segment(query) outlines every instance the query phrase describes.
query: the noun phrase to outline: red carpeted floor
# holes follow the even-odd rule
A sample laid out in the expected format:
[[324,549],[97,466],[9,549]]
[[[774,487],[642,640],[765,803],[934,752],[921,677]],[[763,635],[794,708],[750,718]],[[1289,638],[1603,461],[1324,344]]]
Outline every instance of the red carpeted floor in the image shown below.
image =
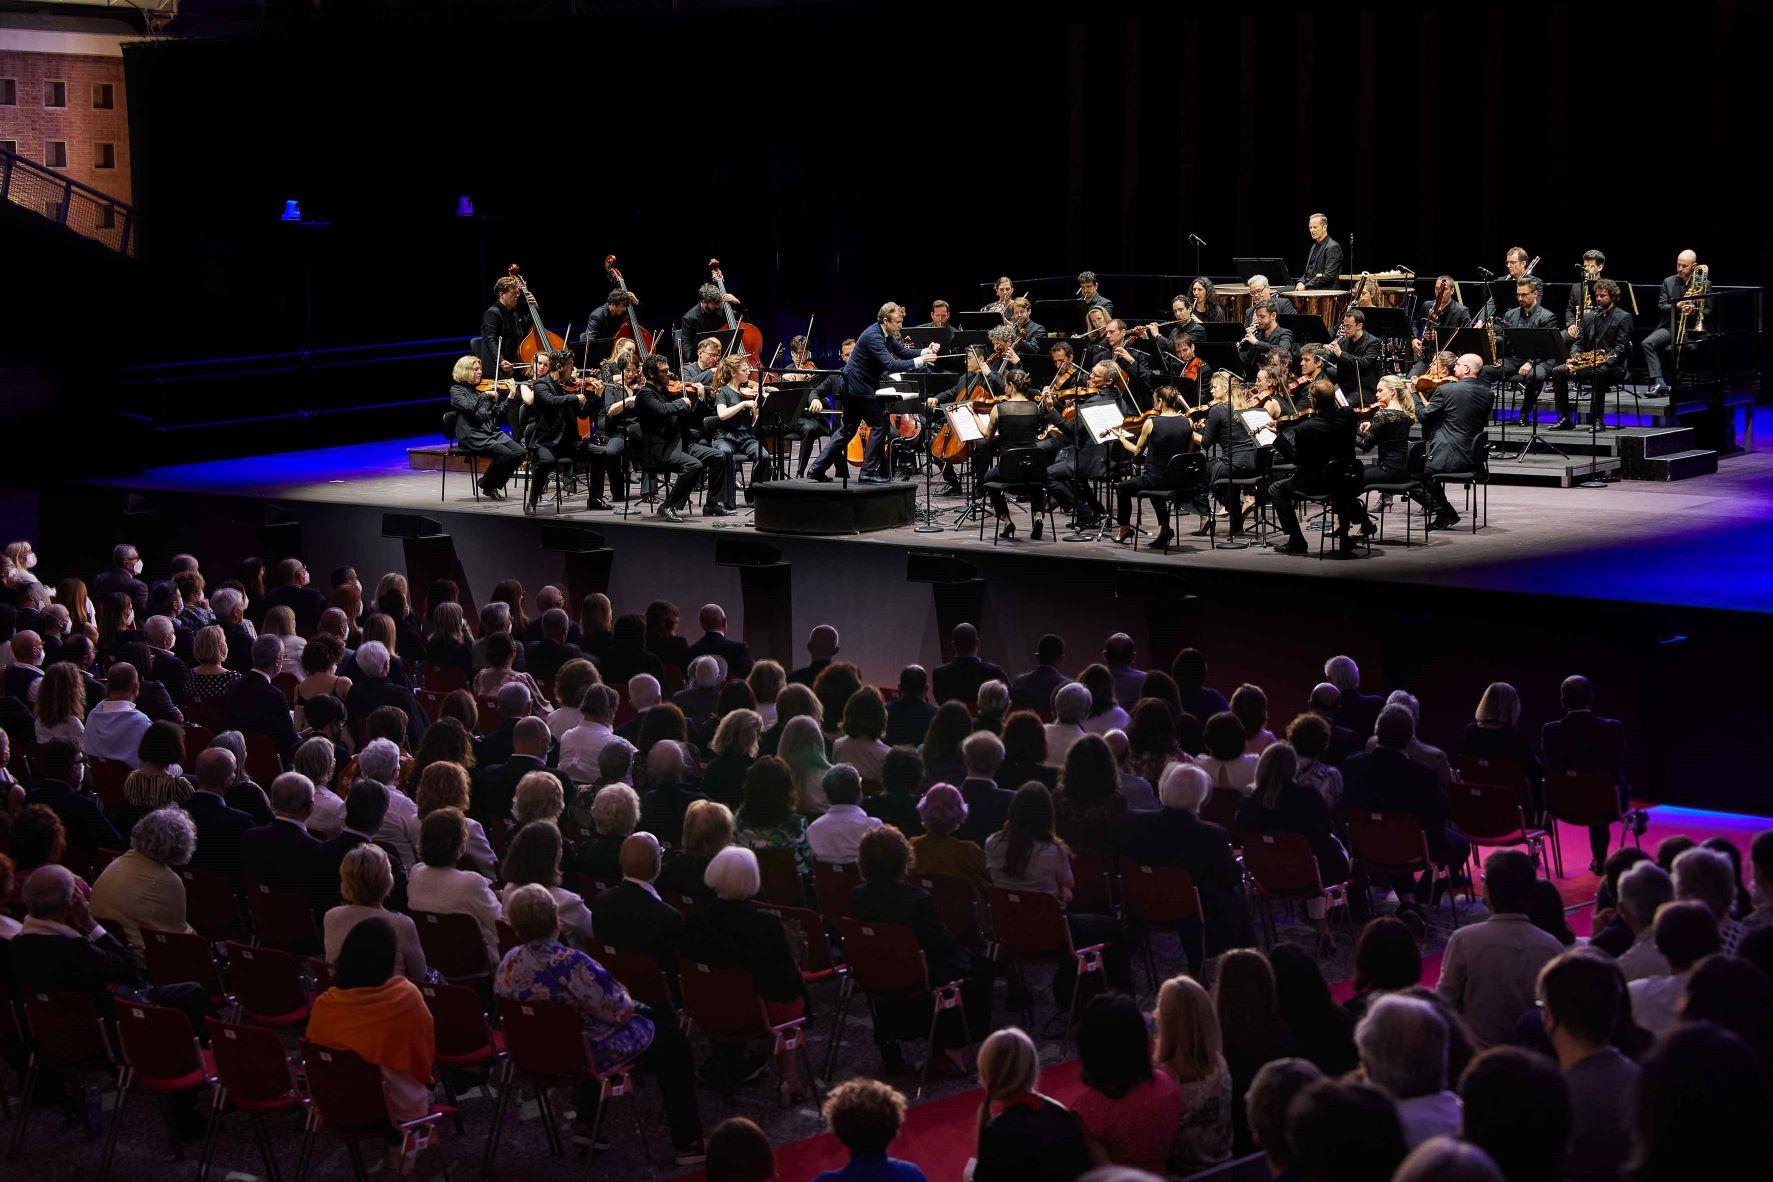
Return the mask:
[[[980,1091],[974,1090],[915,1106],[908,1112],[905,1125],[891,1152],[917,1164],[932,1182],[958,1182],[973,1150]],[[1734,841],[1745,853],[1755,834],[1773,825],[1767,818],[1660,805],[1651,809],[1649,827],[1641,843],[1649,853],[1665,837],[1683,834],[1700,842],[1718,835]],[[1566,877],[1557,881],[1566,903],[1573,908],[1569,921],[1579,937],[1590,934],[1590,910],[1599,882],[1586,868],[1590,857],[1586,830],[1568,825],[1560,827]],[[833,1136],[826,1134],[779,1147],[776,1154],[780,1182],[804,1182],[822,1171],[843,1167],[848,1156]],[[1066,1103],[1082,1089],[1075,1059],[1045,1068],[1041,1080],[1041,1090]],[[1442,957],[1437,954],[1423,958],[1423,983],[1432,986],[1438,981]],[[1332,983],[1332,993],[1339,1002],[1353,995],[1352,983],[1345,980]],[[704,1175],[697,1173],[686,1182],[702,1182]]]

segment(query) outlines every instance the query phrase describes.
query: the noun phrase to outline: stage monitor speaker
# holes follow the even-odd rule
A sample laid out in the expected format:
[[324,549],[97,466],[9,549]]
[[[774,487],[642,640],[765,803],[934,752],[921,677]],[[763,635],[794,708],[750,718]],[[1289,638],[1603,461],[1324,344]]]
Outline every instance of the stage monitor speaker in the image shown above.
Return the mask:
[[1137,601],[1142,604],[1147,626],[1146,648],[1151,668],[1168,668],[1176,655],[1186,644],[1189,634],[1199,627],[1195,616],[1201,600],[1188,589],[1186,581],[1173,571],[1140,566],[1116,566],[1115,571],[1115,594],[1117,599]]
[[563,557],[564,577],[570,599],[569,614],[576,615],[578,608],[589,595],[608,592],[615,551],[607,545],[605,537],[594,529],[577,525],[558,524],[542,526],[541,547],[545,552],[560,553]]
[[383,513],[382,518],[382,528],[381,535],[385,538],[413,539],[434,537],[443,534],[442,524],[436,520],[416,514],[396,513]]
[[978,568],[971,562],[946,553],[912,551],[907,554],[906,581],[936,584],[965,582],[978,579]]
[[720,536],[715,539],[715,554],[714,561],[716,565],[742,567],[778,564],[782,559],[781,549],[761,539],[743,536]]
[[541,533],[540,547],[543,551],[570,554],[587,552],[606,548],[607,542],[602,534],[588,527],[563,525],[543,525]]

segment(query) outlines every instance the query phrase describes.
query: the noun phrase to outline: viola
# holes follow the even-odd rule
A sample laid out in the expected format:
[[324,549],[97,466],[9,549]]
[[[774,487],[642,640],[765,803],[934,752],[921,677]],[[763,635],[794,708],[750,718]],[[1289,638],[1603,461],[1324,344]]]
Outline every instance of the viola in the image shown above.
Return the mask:
[[517,281],[519,290],[525,300],[531,323],[530,329],[518,346],[517,355],[520,361],[527,365],[532,362],[538,352],[558,350],[564,348],[564,337],[547,330],[541,316],[538,302],[521,275],[517,264],[513,263],[508,266],[507,274]]
[[[641,327],[631,298],[627,308],[627,321],[613,334],[616,339],[626,337],[635,341],[642,355],[651,353],[654,349],[654,334]],[[616,257],[613,253],[605,256],[604,264],[607,276],[617,290],[630,294],[621,271],[616,266]]]

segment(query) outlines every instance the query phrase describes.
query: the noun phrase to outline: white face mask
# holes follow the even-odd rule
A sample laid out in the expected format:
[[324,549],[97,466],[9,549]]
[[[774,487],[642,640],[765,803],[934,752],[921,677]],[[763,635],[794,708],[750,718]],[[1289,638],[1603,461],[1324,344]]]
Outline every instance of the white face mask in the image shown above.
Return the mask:
[[133,575],[139,575],[143,569],[143,564],[142,560],[138,558],[131,562],[129,566],[129,572]]
[[27,570],[35,568],[38,563],[38,557],[34,551],[27,553],[25,557],[25,567]]

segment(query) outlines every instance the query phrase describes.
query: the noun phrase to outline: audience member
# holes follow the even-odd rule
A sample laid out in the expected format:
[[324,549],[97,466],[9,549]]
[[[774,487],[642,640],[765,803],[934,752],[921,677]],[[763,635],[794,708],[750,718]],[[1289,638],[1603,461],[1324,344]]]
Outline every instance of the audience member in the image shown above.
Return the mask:
[[1527,915],[1533,897],[1535,870],[1532,861],[1520,850],[1499,850],[1484,863],[1484,898],[1491,915],[1484,921],[1455,930],[1447,942],[1437,991],[1464,1019],[1484,1046],[1509,1042],[1518,1016],[1533,1005],[1535,983],[1541,967],[1564,950],[1560,941],[1533,925]]
[[1568,1087],[1571,1124],[1567,1175],[1574,1182],[1610,1182],[1621,1177],[1630,1143],[1631,1100],[1639,1074],[1639,1067],[1610,1044],[1617,1024],[1625,1014],[1625,983],[1617,965],[1595,951],[1577,950],[1557,956],[1540,971],[1537,986],[1540,1018]]
[[1646,860],[1625,871],[1618,880],[1618,914],[1632,935],[1627,949],[1618,955],[1619,967],[1628,982],[1650,977],[1666,975],[1672,971],[1667,960],[1658,949],[1654,936],[1654,922],[1660,908],[1674,899],[1673,879],[1654,862]]
[[[1433,772],[1443,792],[1448,792],[1456,776],[1445,752],[1421,741],[1417,731],[1420,725],[1420,702],[1415,696],[1403,690],[1392,691],[1387,699],[1386,706],[1400,706],[1409,712],[1412,722],[1412,734],[1404,749],[1407,756]],[[1366,749],[1372,751],[1378,744],[1377,735],[1367,738]]]
[[135,704],[141,688],[137,668],[125,661],[115,661],[107,672],[107,697],[96,704],[86,718],[84,733],[84,749],[89,759],[112,759],[124,763],[132,769],[139,765],[138,746],[151,721]]
[[468,822],[460,808],[448,805],[429,812],[421,823],[417,845],[420,862],[412,870],[408,887],[409,906],[415,912],[468,915],[477,922],[487,954],[489,968],[499,963],[498,921],[501,909],[499,899],[493,894],[486,877],[476,871],[457,868],[468,848]]
[[1051,715],[1053,711],[1053,694],[1071,680],[1057,668],[1064,658],[1065,648],[1063,639],[1055,634],[1042,635],[1036,646],[1034,668],[1016,677],[1010,684],[1011,703],[1015,708],[1032,710],[1038,715]]
[[1131,998],[1118,994],[1103,994],[1086,1003],[1078,1020],[1077,1043],[1084,1092],[1075,1100],[1075,1110],[1100,1152],[1112,1163],[1161,1174],[1166,1170],[1180,1123],[1183,1101],[1179,1086],[1167,1072],[1154,1070],[1144,1016]]
[[961,743],[961,754],[966,774],[959,788],[967,806],[967,818],[958,833],[962,838],[983,844],[1002,829],[1014,796],[1014,789],[999,785],[996,777],[1004,758],[1004,745],[998,737],[988,732],[974,732]]
[[1763,1172],[1773,1168],[1773,1106],[1765,1073],[1742,1039],[1713,1023],[1700,1022],[1681,1025],[1662,1038],[1642,1062],[1631,1126],[1633,1146],[1629,1169],[1634,1182],[1684,1182],[1688,1179],[1767,1176]]
[[384,850],[373,844],[360,844],[346,853],[338,866],[338,890],[343,903],[326,910],[323,921],[324,956],[329,964],[337,965],[347,936],[358,925],[368,919],[380,920],[390,925],[395,937],[398,967],[401,974],[416,984],[425,983],[429,978],[426,960],[415,923],[410,915],[389,908],[387,904],[395,885],[395,865]]
[[[1349,882],[1350,864],[1345,850],[1332,831],[1332,812],[1318,791],[1297,780],[1298,760],[1294,748],[1284,741],[1269,745],[1259,757],[1256,777],[1252,792],[1240,801],[1235,815],[1238,829],[1247,833],[1291,833],[1306,837],[1316,862],[1320,882],[1329,887]],[[1317,926],[1319,955],[1332,955],[1336,946],[1328,924],[1328,897],[1322,896],[1305,901],[1305,911]]]
[[934,696],[939,703],[954,701],[969,703],[976,700],[979,688],[984,682],[994,680],[1009,683],[1010,677],[1000,666],[982,659],[978,654],[980,639],[976,627],[968,622],[954,626],[951,635],[952,660],[936,668],[932,674]]
[[906,1106],[905,1097],[887,1084],[869,1079],[852,1079],[837,1086],[826,1099],[821,1110],[836,1137],[851,1157],[845,1168],[825,1171],[816,1176],[813,1182],[925,1182],[925,1174],[914,1164],[888,1156],[888,1150],[903,1122]]
[[1365,1079],[1386,1091],[1396,1103],[1407,1147],[1412,1148],[1437,1135],[1457,1136],[1463,1124],[1459,1096],[1447,1088],[1447,1029],[1434,1005],[1393,994],[1374,1001],[1354,1033]]
[[882,826],[879,818],[870,816],[861,808],[862,782],[855,767],[839,762],[824,775],[822,788],[829,805],[828,810],[807,826],[807,843],[815,861],[830,864],[855,864],[862,837]]
[[659,879],[660,889],[695,898],[711,898],[716,889],[706,879],[706,872],[716,856],[733,844],[735,825],[733,814],[725,805],[702,799],[691,802],[683,816],[681,850],[668,861]]
[[[1565,713],[1562,718],[1546,723],[1541,731],[1540,745],[1545,754],[1547,776],[1556,777],[1568,771],[1592,771],[1601,773],[1616,782],[1621,810],[1627,797],[1624,773],[1625,731],[1620,722],[1597,715],[1593,709],[1594,692],[1588,678],[1578,675],[1565,679],[1560,688],[1560,700]],[[1592,859],[1589,868],[1591,873],[1600,874],[1610,843],[1610,823],[1600,822],[1589,826]]]
[[1010,1026],[997,1029],[981,1044],[977,1063],[983,1095],[977,1122],[978,1136],[973,1182],[1070,1182],[1089,1170],[1093,1162],[1088,1133],[1078,1115],[1037,1090],[1040,1068],[1038,1052],[1031,1038],[1018,1027]]
[[[1223,1053],[1231,1073],[1233,1096],[1245,1095],[1257,1070],[1267,1061],[1294,1053],[1278,1011],[1274,975],[1268,960],[1259,952],[1244,947],[1231,950],[1220,958],[1213,990],[1213,1003],[1220,1025]],[[1234,1157],[1249,1153],[1252,1146],[1246,1111],[1234,1104],[1232,1112]]]
[[812,855],[807,842],[807,818],[795,809],[793,780],[786,764],[778,756],[763,756],[750,766],[742,790],[742,801],[735,815],[734,843],[755,852],[768,849],[790,850],[801,876],[810,876]]
[[[1254,1146],[1262,1152],[1269,1174],[1276,1178],[1299,1178],[1299,1162],[1294,1152],[1288,1132],[1288,1115],[1292,1101],[1309,1086],[1324,1078],[1322,1072],[1308,1060],[1285,1056],[1266,1063],[1256,1073],[1243,1099]],[[1225,1144],[1230,1144],[1229,1129]]]
[[1355,1020],[1334,1001],[1318,961],[1303,947],[1278,941],[1267,953],[1275,977],[1277,1010],[1286,1026],[1295,1054],[1313,1062],[1328,1075],[1339,1076],[1356,1067]]
[[1403,1131],[1393,1103],[1380,1089],[1365,1083],[1321,1080],[1306,1086],[1292,1101],[1288,1111],[1288,1139],[1299,1177],[1310,1182],[1369,1182],[1390,1177],[1406,1155]]
[[1497,1046],[1479,1053],[1458,1080],[1465,1139],[1488,1153],[1507,1182],[1556,1182],[1565,1177],[1565,1162],[1572,1125],[1572,1111],[1568,1086],[1556,1063],[1539,1054],[1513,1046]]
[[1333,720],[1363,739],[1373,734],[1379,714],[1384,704],[1379,696],[1360,693],[1361,675],[1359,667],[1351,657],[1340,655],[1327,660],[1323,669],[1323,678],[1337,689],[1340,696],[1337,712]]
[[649,833],[635,833],[622,841],[620,851],[620,881],[598,893],[591,903],[592,928],[598,942],[614,948],[642,952],[655,957],[663,967],[672,968],[684,928],[684,913],[662,901],[655,885],[662,868],[662,853],[657,839]]
[[1652,935],[1657,950],[1666,960],[1670,969],[1667,975],[1645,977],[1629,982],[1630,1010],[1635,1022],[1656,1036],[1662,1036],[1677,1024],[1690,973],[1701,960],[1720,951],[1721,943],[1715,918],[1707,905],[1697,902],[1670,902],[1657,909]]
[[[1382,708],[1374,725],[1375,746],[1370,750],[1350,757],[1342,768],[1347,806],[1373,812],[1414,815],[1422,827],[1432,862],[1447,867],[1464,864],[1469,844],[1449,823],[1450,804],[1446,791],[1430,769],[1409,757],[1407,750],[1414,737],[1414,716],[1401,704]],[[1423,903],[1429,901],[1434,877],[1432,866],[1417,883],[1409,873],[1390,876],[1390,884],[1397,893],[1400,912],[1413,911],[1420,917]]]
[[191,931],[186,914],[186,891],[175,868],[188,864],[196,848],[196,826],[182,808],[167,807],[155,810],[137,821],[132,831],[130,849],[111,862],[92,884],[90,899],[93,916],[112,924],[131,947],[141,968],[147,968],[143,927],[178,933]]
[[1228,834],[1221,828],[1198,817],[1211,789],[1205,771],[1195,764],[1173,764],[1158,787],[1160,811],[1131,815],[1127,832],[1127,856],[1142,866],[1183,868],[1188,871],[1200,893],[1205,922],[1184,918],[1177,928],[1191,972],[1198,973],[1205,957],[1238,945],[1252,943],[1248,916],[1242,893],[1242,878]]
[[1054,722],[1045,725],[1048,763],[1061,764],[1071,745],[1087,733],[1082,724],[1090,714],[1093,701],[1091,690],[1080,683],[1072,682],[1061,686],[1055,691],[1053,699]]
[[1736,900],[1737,886],[1733,869],[1725,854],[1702,847],[1684,852],[1674,860],[1672,875],[1675,900],[1702,902],[1711,912],[1718,925],[1721,951],[1726,955],[1733,955],[1744,931],[1743,925],[1730,916]]
[[963,827],[968,815],[968,804],[959,789],[946,783],[935,785],[926,791],[917,806],[924,833],[912,841],[913,858],[911,874],[920,879],[942,876],[962,880],[980,888],[989,881],[984,852],[980,844],[957,836],[956,831]]
[[1165,982],[1159,989],[1154,1017],[1156,1033],[1154,1064],[1177,1083],[1181,1097],[1180,1118],[1167,1169],[1172,1173],[1188,1174],[1228,1160],[1231,1152],[1234,1096],[1231,1073],[1222,1052],[1222,1036],[1210,996],[1193,978],[1182,974]]
[[810,631],[806,645],[809,661],[807,665],[794,670],[787,676],[790,683],[811,686],[820,672],[833,661],[841,646],[838,630],[830,625],[819,625]]

